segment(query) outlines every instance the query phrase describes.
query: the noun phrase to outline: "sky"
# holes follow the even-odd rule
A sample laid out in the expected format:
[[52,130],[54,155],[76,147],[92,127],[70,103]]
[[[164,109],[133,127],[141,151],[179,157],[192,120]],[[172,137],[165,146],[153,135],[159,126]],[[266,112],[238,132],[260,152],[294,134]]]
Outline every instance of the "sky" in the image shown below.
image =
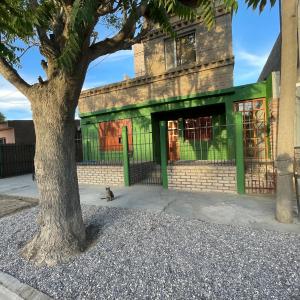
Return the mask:
[[[233,49],[235,58],[234,77],[234,85],[236,86],[256,82],[277,37],[279,33],[279,14],[278,5],[275,5],[272,9],[267,5],[262,13],[248,9],[242,0],[240,0],[238,12],[233,17],[232,27],[233,33]],[[100,57],[90,65],[84,84],[83,89],[91,88],[123,80],[125,75],[134,78],[133,52],[129,50],[118,52],[104,57]],[[0,111],[5,115],[8,120],[32,119],[30,104],[28,100],[0,75]],[[39,63],[41,59],[40,55],[37,49],[30,49],[22,58],[21,65],[23,66],[17,70],[30,84],[36,82],[39,75],[43,76],[43,71]],[[102,26],[102,38],[112,35],[112,32]]]

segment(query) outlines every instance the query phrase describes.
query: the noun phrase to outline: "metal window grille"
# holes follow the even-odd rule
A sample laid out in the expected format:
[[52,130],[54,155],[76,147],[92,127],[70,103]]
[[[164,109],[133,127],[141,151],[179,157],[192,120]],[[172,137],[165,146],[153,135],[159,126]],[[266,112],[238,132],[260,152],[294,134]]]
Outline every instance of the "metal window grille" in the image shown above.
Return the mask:
[[234,108],[236,112],[241,112],[243,117],[243,132],[244,130],[243,138],[246,179],[245,186],[247,193],[261,194],[264,193],[274,193],[276,189],[276,173],[273,155],[274,151],[271,148],[272,132],[271,119],[267,120],[267,107],[265,98],[261,98],[250,100],[235,103]]

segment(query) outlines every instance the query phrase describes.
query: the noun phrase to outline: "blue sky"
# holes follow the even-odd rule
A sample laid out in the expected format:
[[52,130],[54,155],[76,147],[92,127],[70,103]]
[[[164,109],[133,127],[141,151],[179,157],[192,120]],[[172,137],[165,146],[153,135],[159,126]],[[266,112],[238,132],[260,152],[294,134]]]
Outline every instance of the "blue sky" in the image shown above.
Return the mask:
[[[240,1],[239,9],[236,15],[233,16],[233,47],[235,59],[234,80],[234,85],[239,85],[256,82],[262,68],[270,52],[279,32],[279,25],[278,4],[271,9],[268,5],[262,14],[247,8],[244,3]],[[106,84],[123,80],[124,75],[134,76],[132,51],[121,51],[105,57],[102,57],[92,63],[88,71],[84,85],[84,89],[99,86]],[[9,120],[18,119],[31,119],[31,111],[29,101],[11,85],[0,76],[0,110]],[[32,49],[25,54],[22,60],[22,68],[18,70],[22,76],[30,83],[34,83],[39,75],[43,76],[43,72],[39,64],[40,56],[37,49]],[[105,29],[103,32],[103,37],[109,36],[113,33]]]

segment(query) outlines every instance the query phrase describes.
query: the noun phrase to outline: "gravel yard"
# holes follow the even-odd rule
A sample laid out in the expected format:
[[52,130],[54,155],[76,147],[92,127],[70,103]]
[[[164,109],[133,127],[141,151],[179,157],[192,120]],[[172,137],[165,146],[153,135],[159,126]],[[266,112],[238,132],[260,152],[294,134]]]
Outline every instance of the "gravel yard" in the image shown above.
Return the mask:
[[0,270],[7,273],[57,299],[262,299],[300,299],[300,236],[296,234],[254,229],[225,225],[210,224],[196,220],[187,220],[180,217],[138,210],[114,208],[99,208],[88,206],[83,208],[85,222],[91,228],[100,230],[97,237],[86,252],[65,264],[51,268],[42,267],[38,268],[23,260],[18,255],[18,250],[25,241],[30,238],[36,229],[34,221],[37,207],[0,219]]

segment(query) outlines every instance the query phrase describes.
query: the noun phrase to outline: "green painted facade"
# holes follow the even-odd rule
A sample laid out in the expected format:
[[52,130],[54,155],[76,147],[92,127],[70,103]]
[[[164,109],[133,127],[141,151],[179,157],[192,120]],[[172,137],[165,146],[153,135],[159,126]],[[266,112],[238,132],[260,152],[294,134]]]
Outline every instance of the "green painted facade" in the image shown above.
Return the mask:
[[225,113],[221,114],[216,114],[212,116],[212,138],[209,140],[200,141],[198,140],[188,140],[184,138],[184,128],[183,119],[180,119],[180,125],[181,129],[179,132],[180,137],[179,140],[179,154],[180,160],[229,160],[234,158],[234,149],[230,148],[232,144],[229,140],[229,136],[228,131],[233,131],[232,125],[226,126],[226,117]]
[[245,170],[244,159],[243,138],[243,118],[241,113],[237,113],[235,114],[236,142],[235,141],[236,149],[236,176],[237,180],[236,181],[237,187],[237,191],[240,195],[245,193]]
[[174,115],[179,121],[180,129],[184,128],[182,116],[209,108],[213,117],[213,128],[212,139],[208,141],[196,141],[184,140],[183,131],[179,130],[179,152],[180,160],[230,160],[235,158],[235,120],[233,108],[234,102],[239,101],[266,97],[270,100],[270,83],[267,81],[238,87],[186,96],[187,97],[176,97],[158,100],[151,100],[138,104],[112,108],[104,110],[80,114],[83,142],[83,155],[85,161],[97,161],[118,162],[123,163],[123,152],[122,147],[113,151],[100,151],[98,127],[100,122],[122,119],[130,119],[132,123],[132,136],[133,146],[129,148],[128,156],[130,161],[153,161],[160,163],[161,160],[160,121],[175,120]]

